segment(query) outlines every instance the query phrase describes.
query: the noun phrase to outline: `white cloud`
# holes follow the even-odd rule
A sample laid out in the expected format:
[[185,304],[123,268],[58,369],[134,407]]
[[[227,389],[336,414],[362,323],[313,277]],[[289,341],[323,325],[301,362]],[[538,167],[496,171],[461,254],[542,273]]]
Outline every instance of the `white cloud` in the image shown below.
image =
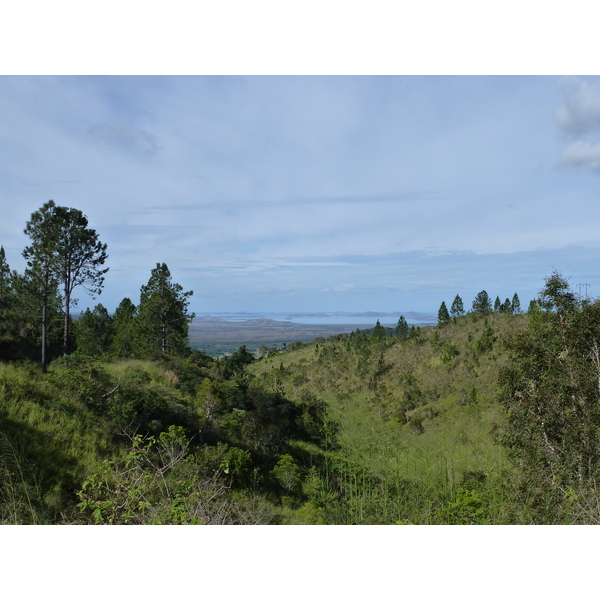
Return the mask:
[[575,77],[563,79],[561,83],[564,104],[555,113],[555,120],[560,130],[576,140],[563,149],[559,164],[600,173],[600,85],[594,85]]
[[343,284],[334,286],[330,288],[325,288],[322,293],[346,293],[354,291],[356,285],[349,283],[345,283]]
[[579,141],[566,147],[561,157],[561,163],[570,166],[592,170],[600,173],[600,143],[595,143]]

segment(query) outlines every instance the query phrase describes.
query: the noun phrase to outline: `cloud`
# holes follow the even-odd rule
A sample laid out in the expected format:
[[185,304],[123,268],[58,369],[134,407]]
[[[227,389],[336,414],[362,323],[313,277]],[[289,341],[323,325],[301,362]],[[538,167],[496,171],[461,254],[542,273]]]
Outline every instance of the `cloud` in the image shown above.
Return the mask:
[[563,152],[561,159],[561,163],[569,166],[592,170],[600,173],[600,143],[595,143],[579,141],[568,146]]
[[600,132],[600,86],[593,86],[576,78],[570,78],[562,83],[564,104],[555,113],[556,122],[561,130],[571,135],[578,136]]
[[555,113],[555,119],[560,131],[575,140],[564,149],[560,159],[560,163],[567,166],[596,172],[600,173],[600,86],[591,84],[578,78],[567,78],[562,80],[560,85],[563,89],[563,104]]
[[125,150],[139,155],[148,156],[156,154],[160,147],[160,143],[157,137],[145,130],[112,125],[105,123],[91,126],[88,131],[91,136],[96,139],[113,147]]
[[331,293],[329,292],[338,293],[346,293],[354,291],[356,285],[349,283],[345,283],[343,284],[334,286],[330,288],[326,288],[322,291],[325,293]]

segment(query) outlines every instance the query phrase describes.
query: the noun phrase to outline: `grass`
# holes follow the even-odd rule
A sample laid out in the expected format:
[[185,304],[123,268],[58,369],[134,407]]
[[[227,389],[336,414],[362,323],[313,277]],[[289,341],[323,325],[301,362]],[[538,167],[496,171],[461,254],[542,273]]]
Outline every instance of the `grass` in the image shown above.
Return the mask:
[[[496,401],[498,371],[508,359],[503,342],[525,324],[526,316],[490,315],[486,320],[465,317],[446,327],[423,330],[417,340],[401,340],[388,337],[376,345],[365,339],[340,336],[252,364],[250,371],[274,389],[283,389],[287,396],[299,400],[307,393],[325,401],[331,418],[338,423],[337,451],[329,453],[329,459],[338,465],[338,473],[345,473],[337,484],[344,491],[352,522],[394,522],[408,520],[423,523],[439,522],[445,506],[450,506],[455,519],[473,518],[475,501],[485,496],[486,518],[498,523],[514,519],[513,492],[505,482],[512,468],[502,447],[496,443],[494,431],[503,425],[503,414]],[[479,351],[486,327],[493,330],[494,342],[486,351]],[[464,485],[478,488],[469,492],[472,506],[464,501]]]

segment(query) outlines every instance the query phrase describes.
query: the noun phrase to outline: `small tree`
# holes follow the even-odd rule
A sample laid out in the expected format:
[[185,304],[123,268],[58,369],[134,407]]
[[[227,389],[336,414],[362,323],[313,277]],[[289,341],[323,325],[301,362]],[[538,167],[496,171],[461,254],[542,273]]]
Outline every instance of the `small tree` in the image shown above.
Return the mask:
[[492,309],[490,298],[485,290],[478,293],[472,304],[472,308],[475,313],[480,314],[486,315],[490,313]]
[[438,311],[438,326],[443,326],[450,322],[450,315],[448,311],[445,302],[446,301],[442,301],[441,305]]
[[515,293],[512,300],[511,306],[511,310],[512,314],[519,314],[521,311],[521,307],[519,298],[517,294],[518,293]]
[[465,314],[463,302],[460,296],[457,294],[451,306],[450,313],[453,318],[464,315]]
[[114,329],[113,320],[106,309],[102,304],[98,304],[93,310],[87,309],[79,318],[75,324],[76,334],[77,350],[81,353],[88,356],[99,356],[109,351],[112,344],[114,333]]
[[301,476],[300,470],[293,457],[287,454],[283,454],[275,466],[272,472],[275,478],[284,489],[288,495],[297,487],[300,482]]
[[406,320],[404,316],[401,315],[398,321],[396,328],[396,335],[401,338],[406,338],[409,333],[409,327]]
[[129,298],[124,298],[116,309],[113,319],[114,331],[114,335],[112,345],[112,351],[117,357],[127,358],[135,356],[138,344],[136,339],[135,318],[137,314],[137,308]]
[[200,413],[210,423],[214,423],[216,416],[224,409],[224,396],[217,383],[208,378],[204,378],[196,394],[195,403]]
[[500,300],[499,296],[497,296],[494,303],[494,312],[502,312],[502,304]]
[[381,324],[379,320],[377,320],[376,324],[373,331],[372,338],[375,341],[379,341],[384,339],[385,337],[385,330],[383,326]]

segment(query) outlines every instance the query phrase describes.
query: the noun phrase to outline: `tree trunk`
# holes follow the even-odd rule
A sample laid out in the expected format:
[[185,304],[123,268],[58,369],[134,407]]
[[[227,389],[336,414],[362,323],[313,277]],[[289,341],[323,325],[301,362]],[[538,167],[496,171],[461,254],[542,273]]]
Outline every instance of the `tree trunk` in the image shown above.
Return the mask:
[[64,332],[63,345],[63,355],[66,356],[69,354],[70,328],[70,316],[69,305],[67,301],[65,308]]
[[42,373],[45,374],[47,370],[47,358],[46,354],[47,338],[47,301],[48,300],[44,299],[42,310],[42,328],[41,359]]

